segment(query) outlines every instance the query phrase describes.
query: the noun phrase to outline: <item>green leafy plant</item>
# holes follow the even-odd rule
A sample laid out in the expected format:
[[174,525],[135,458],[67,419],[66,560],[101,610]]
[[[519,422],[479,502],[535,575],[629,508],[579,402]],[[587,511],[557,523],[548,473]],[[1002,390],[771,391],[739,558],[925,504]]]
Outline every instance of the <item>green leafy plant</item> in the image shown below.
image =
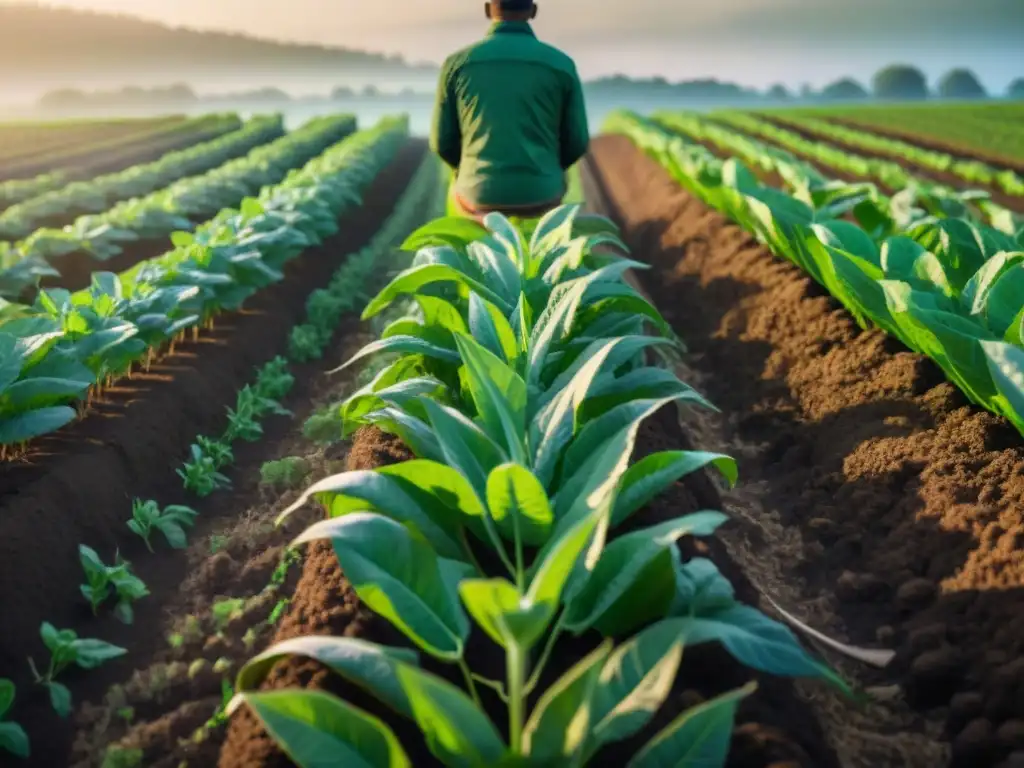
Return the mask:
[[287,457],[279,460],[264,463],[261,467],[261,480],[263,484],[279,488],[293,488],[299,486],[308,477],[312,470],[312,466],[308,460],[302,457]]
[[184,487],[201,497],[207,496],[219,488],[231,487],[230,479],[218,471],[218,465],[213,457],[204,453],[198,445],[192,444],[191,449],[191,458],[177,472],[184,482]]
[[[719,641],[742,663],[764,671],[842,681],[806,653],[789,630],[735,599],[730,583],[706,559],[683,560],[677,543],[682,536],[710,536],[726,517],[708,509],[622,535],[618,529],[667,486],[703,467],[716,467],[733,483],[737,468],[729,456],[697,451],[661,451],[629,466],[640,425],[646,417],[677,401],[711,405],[669,372],[649,364],[646,350],[676,343],[659,313],[621,278],[635,263],[597,246],[624,249],[609,221],[580,217],[576,206],[553,211],[526,234],[499,215],[488,216],[482,226],[463,219],[440,219],[414,233],[405,246],[420,249],[412,267],[400,273],[371,301],[363,316],[375,316],[400,296],[411,297],[418,314],[397,319],[347,364],[381,352],[395,357],[374,379],[339,407],[347,429],[370,423],[399,436],[418,458],[403,463],[332,476],[313,485],[280,519],[314,498],[328,515],[297,537],[295,545],[327,539],[362,603],[399,629],[416,649],[461,670],[464,688],[419,668],[417,653],[348,638],[300,637],[274,646],[245,665],[237,677],[233,708],[248,704],[298,765],[311,766],[326,757],[374,765],[409,765],[408,756],[387,724],[341,700],[319,691],[256,691],[276,659],[294,654],[315,659],[419,726],[432,753],[445,765],[584,765],[606,744],[630,737],[647,725],[672,688],[683,646]],[[689,711],[668,725],[635,755],[630,765],[642,767],[689,759],[720,766],[725,760],[736,705],[754,689],[747,686]],[[529,705],[560,635],[592,631],[628,639],[617,646],[609,639]],[[474,626],[505,651],[504,678],[486,679],[468,667],[464,652]],[[507,742],[481,706],[480,685],[495,690],[507,708]]]
[[[20,453],[26,442],[69,424],[118,378],[131,374],[134,365],[147,369],[164,352],[172,352],[189,328],[212,327],[217,313],[238,308],[251,295],[282,279],[285,263],[337,232],[339,213],[359,205],[359,193],[395,153],[409,131],[406,118],[385,118],[375,127],[355,133],[321,154],[323,149],[349,133],[355,123],[350,117],[328,116],[286,136],[286,148],[247,158],[244,172],[238,170],[210,181],[228,200],[202,195],[192,186],[162,196],[155,210],[150,199],[128,203],[113,216],[116,221],[79,220],[70,232],[37,233],[13,250],[0,244],[0,261],[8,268],[0,272],[0,294],[15,295],[57,271],[46,260],[51,256],[92,249],[101,258],[119,252],[119,243],[140,236],[172,234],[173,250],[121,273],[94,272],[91,287],[75,292],[61,289],[41,290],[32,306],[7,303],[0,319],[0,459]],[[226,208],[192,233],[192,220],[183,215],[195,207],[239,205],[239,210]],[[274,391],[260,391],[261,398],[280,399],[287,376],[264,383]],[[259,197],[239,197],[239,185],[229,181],[242,172],[254,184],[251,193]],[[316,156],[297,171],[295,165]]]
[[112,597],[116,600],[114,615],[125,624],[131,624],[133,620],[133,602],[149,594],[148,589],[142,580],[131,573],[130,564],[117,555],[114,566],[106,566],[94,550],[84,545],[79,545],[80,560],[86,577],[86,584],[80,585],[80,591],[90,603],[93,613],[97,613],[100,606]]
[[53,708],[62,717],[67,717],[70,713],[72,704],[71,693],[67,687],[56,681],[57,677],[70,666],[74,665],[84,669],[93,669],[110,660],[121,656],[127,653],[126,649],[95,639],[79,638],[72,629],[58,630],[47,621],[41,625],[40,633],[43,641],[50,654],[50,660],[45,672],[40,673],[33,659],[28,659],[35,682],[47,688]]
[[154,530],[160,531],[173,549],[184,549],[187,544],[185,529],[192,526],[198,513],[190,508],[182,505],[169,505],[162,510],[154,500],[143,501],[135,498],[132,507],[133,518],[126,523],[130,530],[142,538],[149,550],[153,551],[151,536]]
[[195,441],[203,454],[211,459],[215,468],[219,469],[228,466],[234,462],[234,456],[230,445],[221,440],[203,436],[198,436]]
[[15,700],[16,688],[11,680],[4,678],[0,678],[0,752],[6,752],[17,757],[27,759],[30,755],[30,744],[27,734],[18,723],[3,719],[10,711]]

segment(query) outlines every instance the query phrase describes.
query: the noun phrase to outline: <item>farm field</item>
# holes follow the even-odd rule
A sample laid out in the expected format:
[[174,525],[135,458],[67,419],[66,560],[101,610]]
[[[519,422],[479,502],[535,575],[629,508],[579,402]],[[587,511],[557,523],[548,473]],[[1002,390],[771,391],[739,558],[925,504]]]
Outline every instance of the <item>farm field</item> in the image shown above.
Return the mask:
[[730,768],[1007,768],[1023,763],[1024,568],[1024,229],[1011,192],[993,177],[980,186],[902,147],[834,132],[800,113],[620,113],[613,115],[568,179],[567,204],[537,223],[491,217],[483,224],[445,217],[450,177],[400,115],[367,126],[346,115],[319,118],[289,132],[269,116],[95,180],[96,212],[81,213],[86,186],[60,185],[43,193],[62,214],[15,204],[2,268],[0,442],[0,765],[207,767],[503,765],[673,765],[684,757]]
[[879,105],[805,108],[772,110],[772,114],[814,117],[869,130],[937,150],[968,157],[973,156],[996,165],[1003,165],[1019,170],[1024,169],[1024,140],[1020,127],[1024,119],[1024,102],[1012,102],[1003,104],[924,105]]

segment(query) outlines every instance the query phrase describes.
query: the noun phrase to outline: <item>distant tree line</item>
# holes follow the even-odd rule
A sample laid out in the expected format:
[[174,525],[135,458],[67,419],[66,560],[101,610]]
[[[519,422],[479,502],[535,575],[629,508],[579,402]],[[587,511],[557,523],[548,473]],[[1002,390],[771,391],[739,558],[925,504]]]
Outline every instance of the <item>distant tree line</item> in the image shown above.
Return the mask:
[[[842,78],[833,82],[816,92],[807,85],[800,92],[800,98],[839,101],[848,101],[871,98],[903,101],[922,100],[934,97],[949,99],[985,99],[999,94],[990,95],[973,72],[964,68],[953,68],[938,79],[934,91],[930,88],[925,74],[917,67],[905,64],[893,64],[879,70],[871,79],[870,90],[853,78]],[[1024,99],[1024,78],[1017,78],[1008,87],[1005,96],[1011,99]],[[771,98],[785,99],[794,97],[782,86],[775,86],[767,92]]]
[[[923,71],[911,65],[893,64],[880,70],[873,76],[869,89],[853,78],[841,78],[817,90],[806,84],[795,93],[779,83],[762,92],[733,83],[710,79],[671,82],[662,77],[639,79],[618,75],[590,81],[584,84],[588,94],[613,99],[622,96],[656,99],[674,98],[737,101],[764,99],[783,101],[798,99],[805,101],[853,101],[870,99],[908,101],[937,97],[949,99],[984,99],[990,97],[974,73],[964,68],[954,68],[939,78],[933,92]],[[226,94],[200,96],[186,84],[175,85],[154,88],[126,87],[119,90],[87,92],[70,88],[51,91],[40,99],[40,106],[52,109],[151,107],[168,107],[208,101],[236,101],[267,103],[286,103],[295,99],[279,88],[266,88]],[[397,94],[383,92],[371,83],[358,90],[345,86],[336,88],[328,98],[338,101],[358,98],[428,97],[407,87]],[[1012,99],[1024,99],[1024,76],[1011,83],[1005,95]],[[304,100],[323,100],[316,96]]]

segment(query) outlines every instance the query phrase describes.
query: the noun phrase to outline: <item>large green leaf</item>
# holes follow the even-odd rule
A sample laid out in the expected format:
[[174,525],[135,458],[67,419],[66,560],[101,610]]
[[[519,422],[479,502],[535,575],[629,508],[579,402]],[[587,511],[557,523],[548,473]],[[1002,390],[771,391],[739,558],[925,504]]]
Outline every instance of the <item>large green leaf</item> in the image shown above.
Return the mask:
[[720,471],[731,488],[738,480],[738,469],[735,459],[724,454],[696,451],[661,451],[647,456],[629,467],[621,480],[612,518],[612,526],[619,525],[631,515],[655,498],[670,485],[687,475],[712,465]]
[[624,339],[613,339],[602,342],[580,365],[573,376],[561,386],[547,405],[538,411],[530,427],[530,444],[533,452],[532,461],[534,469],[542,483],[549,483],[554,474],[556,465],[564,448],[571,440],[575,427],[577,411],[585,400],[601,369],[616,346],[623,343]]
[[443,298],[429,295],[417,294],[415,300],[422,313],[424,323],[429,326],[437,326],[445,329],[453,333],[469,333],[469,329],[462,315],[456,306]]
[[446,463],[453,467],[466,477],[479,499],[486,499],[487,477],[494,468],[508,461],[508,455],[479,427],[457,410],[426,400],[424,404]]
[[[314,498],[324,504],[329,516],[335,518],[356,512],[367,511],[378,512],[414,529],[427,539],[441,556],[459,560],[464,553],[457,541],[457,527],[460,522],[452,509],[427,492],[420,490],[415,481],[404,480],[398,473],[390,472],[387,467],[374,470],[350,471],[327,477],[311,486],[279,516],[278,523]],[[427,466],[435,466],[429,460]],[[416,467],[423,466],[418,461]]]
[[13,444],[23,442],[39,436],[53,432],[75,420],[77,414],[74,409],[66,406],[53,406],[39,409],[8,417],[0,417],[0,444]]
[[407,649],[382,646],[356,638],[321,636],[306,636],[289,639],[276,644],[249,660],[238,673],[235,685],[236,693],[256,689],[279,659],[299,656],[315,660],[349,681],[368,691],[398,713],[411,717],[411,707],[398,679],[396,670],[399,664],[417,665],[418,661],[415,653]]
[[1004,414],[1024,435],[1024,350],[1016,346],[997,341],[982,341],[981,346],[987,362],[987,366],[1000,395],[1005,402]]
[[604,664],[591,700],[590,725],[585,750],[589,758],[600,746],[629,738],[646,726],[671,693],[682,657],[684,646],[673,621],[662,621],[652,625],[615,649]]
[[518,357],[518,347],[515,333],[508,320],[498,307],[472,292],[469,297],[469,327],[461,332],[465,335],[473,337],[487,350],[505,362],[512,362]]
[[452,349],[411,335],[396,335],[386,338],[381,338],[365,346],[340,366],[327,372],[336,373],[369,356],[382,353],[396,353],[422,355],[450,363],[460,363],[459,354]]
[[413,709],[413,717],[423,732],[430,750],[445,765],[454,768],[478,768],[501,765],[508,751],[490,720],[464,692],[444,680],[413,666],[402,666],[398,674]]
[[505,451],[512,459],[521,463],[526,462],[526,416],[527,394],[526,384],[516,372],[494,354],[483,347],[470,336],[456,335],[455,340],[466,369],[465,381],[481,418],[489,434]]
[[481,282],[450,266],[442,264],[426,264],[408,269],[396,276],[367,306],[361,316],[364,320],[374,316],[384,309],[397,297],[404,294],[413,294],[425,286],[435,283],[456,283],[464,292],[473,291],[509,313],[513,309],[501,296]]
[[741,701],[756,691],[756,683],[751,684],[722,695],[685,711],[661,731],[627,764],[627,768],[701,768],[726,765],[737,709]]
[[0,395],[4,392],[9,386],[17,380],[21,372],[23,364],[23,356],[18,347],[18,339],[7,333],[0,333]]
[[611,641],[606,641],[567,671],[548,689],[541,695],[523,732],[523,750],[532,764],[572,767],[584,765],[583,746],[591,730],[592,701],[604,663],[611,650]]
[[529,587],[524,602],[524,607],[542,606],[545,613],[543,624],[538,621],[535,628],[536,632],[524,640],[527,648],[538,640],[546,625],[556,613],[563,593],[584,552],[586,556],[582,568],[588,571],[592,569],[600,556],[606,534],[612,499],[608,497],[591,509],[588,514],[569,528],[556,533],[541,551],[533,568]]
[[277,691],[238,693],[232,701],[228,711],[233,711],[243,704],[250,707],[285,753],[299,768],[411,768],[412,764],[393,733],[383,722],[336,697],[317,690],[288,689]]
[[466,579],[459,583],[460,596],[473,619],[497,644],[506,649],[513,649],[522,654],[533,638],[547,629],[549,615],[545,606],[526,602],[516,586],[504,578],[491,579]]
[[446,245],[456,248],[463,248],[469,243],[487,236],[488,230],[474,219],[463,216],[448,216],[435,219],[416,230],[402,243],[401,250],[412,251],[434,245]]
[[451,660],[461,658],[469,631],[469,623],[460,606],[457,590],[458,581],[473,574],[472,566],[438,557],[429,544],[395,521],[373,513],[354,513],[314,524],[296,538],[294,545],[325,538],[330,540],[343,571],[362,601],[375,612],[390,621],[420,647],[439,658]]
[[956,292],[950,282],[943,263],[938,257],[910,238],[899,236],[887,239],[881,248],[881,260],[882,268],[887,278],[907,281],[913,285],[924,286],[948,296],[954,296]]
[[709,536],[728,518],[719,511],[701,511],[618,537],[605,547],[596,565],[568,603],[564,619],[565,626],[577,634],[594,627],[607,636],[611,634],[626,634],[646,623],[666,616],[675,595],[675,573],[673,562],[678,540],[685,535]]
[[553,525],[553,514],[547,494],[537,477],[526,467],[511,462],[492,469],[487,482],[487,504],[496,525],[506,538],[532,546],[540,546],[549,539]]
[[752,607],[737,604],[723,610],[701,617],[687,617],[676,619],[678,631],[687,646],[716,641],[720,642],[735,659],[748,667],[772,674],[797,677],[825,678],[846,691],[846,686],[836,674],[808,654],[790,630]]

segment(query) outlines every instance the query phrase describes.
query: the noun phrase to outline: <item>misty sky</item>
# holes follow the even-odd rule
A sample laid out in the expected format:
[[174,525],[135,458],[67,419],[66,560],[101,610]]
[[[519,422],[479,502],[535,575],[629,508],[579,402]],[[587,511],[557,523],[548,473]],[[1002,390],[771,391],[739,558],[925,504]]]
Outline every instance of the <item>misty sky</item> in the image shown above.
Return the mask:
[[[674,79],[713,76],[760,87],[774,82],[822,84],[846,73],[865,79],[880,66],[898,59],[918,64],[934,77],[953,65],[969,65],[992,88],[1003,88],[1011,78],[1024,75],[1024,0],[539,0],[538,34],[572,54],[586,78],[619,72],[639,76],[659,74]],[[245,32],[262,36],[399,53],[412,60],[439,61],[452,50],[476,38],[484,27],[481,0],[57,0],[53,3],[83,9],[124,12],[180,25]]]

